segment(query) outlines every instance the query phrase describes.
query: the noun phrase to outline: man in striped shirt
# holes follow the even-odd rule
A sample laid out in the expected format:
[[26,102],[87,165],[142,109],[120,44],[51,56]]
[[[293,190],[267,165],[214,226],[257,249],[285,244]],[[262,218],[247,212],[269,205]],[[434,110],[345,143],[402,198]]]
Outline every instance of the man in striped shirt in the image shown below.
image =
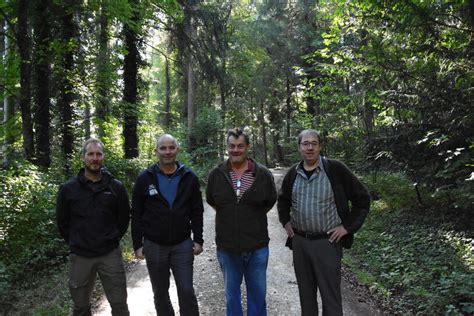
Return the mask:
[[[353,235],[362,225],[369,210],[370,202],[370,197],[367,190],[350,170],[343,163],[336,160],[328,159],[320,155],[321,149],[320,137],[318,132],[312,129],[308,129],[301,132],[298,138],[298,149],[302,157],[302,161],[292,166],[284,178],[278,199],[278,206],[279,218],[287,233],[293,250],[293,260],[299,291],[302,315],[318,315],[317,291],[319,287],[323,308],[323,315],[342,315],[342,303],[340,286],[341,280],[341,269],[342,247],[350,248],[353,241]],[[352,202],[350,207],[348,201]]]
[[239,129],[230,130],[227,137],[227,148],[229,159],[212,170],[208,179],[206,194],[207,203],[216,210],[216,234],[217,256],[224,278],[226,302],[226,314],[230,316],[243,314],[240,288],[243,278],[245,278],[247,293],[247,316],[267,316],[266,305],[266,274],[269,252],[268,247],[269,239],[267,225],[267,213],[272,207],[276,201],[276,190],[272,175],[267,168],[247,156],[250,148],[248,135]]

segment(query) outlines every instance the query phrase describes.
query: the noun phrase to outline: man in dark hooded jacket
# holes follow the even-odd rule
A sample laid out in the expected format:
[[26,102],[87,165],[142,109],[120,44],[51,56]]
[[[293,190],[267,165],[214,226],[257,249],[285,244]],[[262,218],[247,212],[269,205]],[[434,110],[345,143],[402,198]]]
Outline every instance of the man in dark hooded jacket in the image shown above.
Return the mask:
[[73,304],[73,315],[91,315],[91,298],[97,273],[100,278],[107,298],[111,306],[112,315],[129,315],[127,303],[126,278],[119,242],[127,230],[130,218],[130,209],[128,197],[125,187],[108,172],[102,169],[105,156],[103,143],[99,139],[91,138],[84,143],[81,154],[81,159],[84,165],[78,175],[60,186],[56,206],[58,228],[61,235],[69,246],[70,250],[70,265],[69,286]]

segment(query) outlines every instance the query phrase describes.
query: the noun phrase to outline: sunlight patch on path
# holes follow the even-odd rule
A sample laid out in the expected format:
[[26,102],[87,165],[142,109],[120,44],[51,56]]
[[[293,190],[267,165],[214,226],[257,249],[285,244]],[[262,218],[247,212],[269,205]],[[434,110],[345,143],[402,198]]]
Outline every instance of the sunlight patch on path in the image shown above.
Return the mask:
[[[153,299],[153,294],[150,280],[146,266],[146,261],[144,260],[138,262],[127,275],[127,282],[128,304],[131,315],[141,315],[145,316],[152,315],[156,315]],[[169,290],[171,301],[175,310],[175,314],[179,316],[179,308],[175,283],[173,276],[170,279],[170,290]],[[96,315],[111,315],[110,305],[105,297],[101,300],[100,305],[95,314]]]

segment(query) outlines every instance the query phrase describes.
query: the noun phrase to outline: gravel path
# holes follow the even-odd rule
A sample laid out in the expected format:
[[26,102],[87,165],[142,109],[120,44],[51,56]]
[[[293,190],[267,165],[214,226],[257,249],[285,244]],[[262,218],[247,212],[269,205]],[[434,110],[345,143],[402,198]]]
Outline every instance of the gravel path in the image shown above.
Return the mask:
[[[284,247],[286,235],[278,220],[276,205],[269,213],[270,255],[267,276],[267,297],[268,315],[300,315],[300,308],[297,285],[292,264],[292,256],[291,251]],[[222,277],[216,257],[216,246],[214,240],[214,217],[215,211],[205,203],[204,228],[204,252],[195,258],[194,269],[194,282],[201,315],[225,315],[225,307]],[[131,315],[143,316],[148,315],[155,315],[153,296],[145,262],[136,262],[128,274],[128,301]],[[345,315],[383,315],[378,309],[368,304],[363,297],[366,293],[358,296],[357,288],[343,280],[342,288],[343,292],[343,307]],[[96,311],[96,315],[110,315],[110,308],[107,301],[104,297]],[[179,315],[178,303],[174,281],[172,279],[170,293],[176,314]],[[274,170],[275,180],[278,188],[284,175],[284,170]],[[243,297],[245,297],[245,289],[243,285],[242,289]]]

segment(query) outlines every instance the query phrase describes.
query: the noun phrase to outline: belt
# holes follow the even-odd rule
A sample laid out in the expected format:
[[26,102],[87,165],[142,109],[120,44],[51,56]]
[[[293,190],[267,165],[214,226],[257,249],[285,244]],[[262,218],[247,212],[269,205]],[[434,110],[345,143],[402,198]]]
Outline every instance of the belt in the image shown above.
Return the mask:
[[310,240],[323,239],[328,238],[328,235],[325,233],[313,233],[300,231],[293,228],[293,232],[298,235]]

